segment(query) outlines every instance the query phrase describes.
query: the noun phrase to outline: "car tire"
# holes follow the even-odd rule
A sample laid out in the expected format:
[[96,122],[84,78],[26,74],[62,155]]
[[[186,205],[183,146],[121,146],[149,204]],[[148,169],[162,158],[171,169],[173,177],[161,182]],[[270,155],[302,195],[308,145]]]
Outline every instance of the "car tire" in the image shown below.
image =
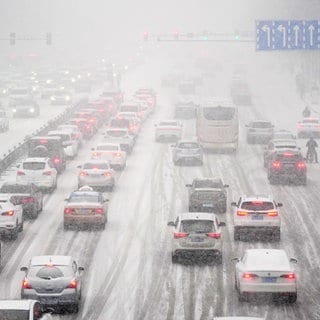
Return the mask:
[[18,220],[16,223],[16,226],[12,231],[10,235],[10,239],[12,240],[16,240],[18,237],[19,229]]
[[307,177],[304,177],[300,179],[300,184],[304,186],[307,185]]
[[106,224],[106,219],[101,225],[101,230],[105,230]]
[[279,242],[281,240],[281,236],[280,229],[276,229],[278,230],[274,231],[272,237],[273,241]]
[[172,255],[172,262],[173,264],[178,263],[178,259],[179,260],[177,255],[173,254]]
[[239,289],[238,292],[238,298],[239,302],[247,302],[248,300],[248,294],[246,293],[241,293]]
[[106,191],[111,192],[115,191],[114,190],[114,185],[110,185],[112,186],[107,186],[106,189]]
[[275,177],[274,176],[270,176],[269,179],[270,184],[272,185],[276,185],[277,183],[277,181]]
[[64,230],[68,230],[69,228],[69,224],[64,223],[63,228],[64,226]]
[[38,216],[38,212],[39,212],[35,206],[33,209],[33,210],[29,215],[30,218],[32,219],[36,219]]
[[41,202],[39,204],[37,209],[38,213],[42,212],[43,210],[43,199],[41,199]]
[[19,232],[22,232],[24,228],[24,220],[23,218],[19,226]]
[[234,241],[240,241],[240,234],[237,228],[234,228]]
[[79,301],[78,303],[70,305],[69,310],[69,312],[74,313],[78,313],[79,311]]
[[295,303],[297,299],[297,293],[291,293],[290,295],[289,293],[288,299],[288,303]]
[[52,193],[57,189],[57,180],[55,180],[55,182],[53,186],[49,189],[49,192]]

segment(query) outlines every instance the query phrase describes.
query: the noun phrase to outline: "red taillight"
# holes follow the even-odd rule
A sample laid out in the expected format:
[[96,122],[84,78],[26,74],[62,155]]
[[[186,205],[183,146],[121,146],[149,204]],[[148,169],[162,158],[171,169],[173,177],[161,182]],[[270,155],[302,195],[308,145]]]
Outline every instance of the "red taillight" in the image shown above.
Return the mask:
[[56,164],[58,164],[62,161],[61,160],[59,157],[55,157],[57,158],[54,158],[53,162]]
[[99,157],[101,155],[100,152],[96,152],[98,151],[92,153],[93,158],[94,157]]
[[248,212],[246,211],[237,211],[237,215],[240,216],[247,216],[248,214]]
[[207,236],[211,238],[218,239],[222,238],[221,237],[221,233],[207,233]]
[[294,280],[296,278],[294,273],[290,273],[288,274],[282,275],[279,277],[291,280]]
[[294,154],[290,152],[285,152],[284,155],[286,157],[292,157]]
[[74,212],[75,210],[72,208],[65,208],[64,211],[65,214],[69,214]]
[[278,216],[278,211],[271,211],[267,213],[267,215],[272,217],[277,216]]
[[32,287],[28,280],[26,278],[23,280],[22,287],[25,289],[32,289]]
[[90,123],[93,123],[97,120],[95,118],[91,118],[87,121]]
[[119,152],[118,152],[114,154],[116,158],[117,157],[121,157],[121,153]]
[[245,273],[247,272],[243,273],[242,277],[247,280],[251,280],[257,277],[257,275],[250,273]]
[[101,113],[104,113],[105,111],[105,109],[101,109],[103,108],[99,109],[100,114]]
[[4,212],[3,211],[1,215],[4,216],[13,216],[14,215],[14,211],[12,210]]
[[113,109],[113,105],[111,103],[109,106],[109,110]]
[[301,161],[302,162],[299,162],[296,164],[299,169],[303,169],[306,168],[306,164],[305,163]]
[[43,172],[43,175],[50,176],[52,173],[52,171],[47,171]]
[[184,238],[188,236],[188,234],[184,232],[175,232],[174,234],[174,238],[177,239]]
[[22,201],[23,204],[32,203],[34,203],[34,198],[32,197],[26,197],[28,198],[23,198]]
[[26,174],[22,171],[18,170],[17,173],[18,176],[22,176]]
[[299,128],[303,128],[305,126],[302,124],[298,124],[297,127]]
[[87,176],[89,174],[86,172],[82,171],[82,173],[81,171],[79,175],[82,176]]
[[99,214],[103,214],[104,210],[103,212],[103,208],[98,208],[94,209],[94,212]]
[[272,163],[272,167],[276,169],[282,168],[281,167],[281,162],[279,161],[273,161]]
[[77,282],[74,278],[67,287],[68,288],[76,289],[77,287]]
[[109,172],[106,172],[102,174],[107,177],[111,177],[113,175]]

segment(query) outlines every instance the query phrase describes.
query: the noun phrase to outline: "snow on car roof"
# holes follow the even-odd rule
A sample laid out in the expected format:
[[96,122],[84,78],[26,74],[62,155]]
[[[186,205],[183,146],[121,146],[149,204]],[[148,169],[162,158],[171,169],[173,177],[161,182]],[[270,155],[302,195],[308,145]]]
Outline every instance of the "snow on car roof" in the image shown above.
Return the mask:
[[272,197],[270,196],[272,195],[242,195],[242,201],[273,201]]
[[30,158],[26,158],[24,161],[23,159],[23,163],[34,162],[45,162],[49,159],[48,158],[42,157],[34,157]]
[[71,256],[53,255],[45,255],[41,256],[36,256],[32,257],[30,261],[30,265],[35,266],[40,266],[50,264],[48,263],[55,265],[69,265],[72,259]]
[[286,253],[284,250],[276,249],[248,249],[246,251],[247,257],[245,261],[246,268],[252,271],[290,271],[291,267]]
[[29,310],[31,305],[37,301],[35,300],[0,300],[0,310]]
[[202,212],[184,212],[186,213],[181,213],[180,216],[181,220],[212,220],[210,221],[214,220],[215,216],[216,215],[212,213]]

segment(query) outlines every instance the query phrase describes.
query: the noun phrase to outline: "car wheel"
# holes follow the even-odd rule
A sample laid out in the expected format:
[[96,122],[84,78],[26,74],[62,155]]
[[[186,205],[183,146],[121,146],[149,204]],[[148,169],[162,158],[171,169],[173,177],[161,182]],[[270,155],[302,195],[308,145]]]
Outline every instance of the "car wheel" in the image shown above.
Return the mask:
[[38,209],[37,207],[38,213],[42,212],[43,208],[43,199],[41,199],[41,201],[38,205]]
[[244,302],[248,301],[248,294],[246,293],[241,293],[239,290],[238,293],[238,299],[240,302]]
[[276,178],[272,176],[270,176],[269,179],[270,184],[273,185],[277,184]]
[[307,186],[307,177],[303,177],[302,179],[301,177],[300,184],[305,186],[306,184]]
[[240,236],[239,232],[235,227],[234,230],[234,241],[239,241],[240,240]]
[[113,192],[114,188],[114,185],[110,185],[112,186],[108,186],[106,187],[106,191]]
[[225,202],[223,205],[219,206],[219,213],[226,213],[227,209],[227,205]]
[[174,254],[172,254],[172,263],[178,263],[178,256]]
[[69,229],[69,225],[65,223],[64,224],[64,230],[68,230]]
[[36,207],[34,207],[32,212],[30,214],[30,218],[32,219],[36,219],[38,216],[38,212],[39,212]]
[[274,231],[272,236],[273,240],[274,241],[279,242],[281,238],[281,236],[280,229],[279,229],[275,231]]
[[16,226],[12,231],[10,236],[11,240],[16,240],[18,237],[19,228],[18,221],[16,222]]
[[69,307],[69,311],[72,313],[78,313],[79,311],[79,302],[75,304],[73,304]]
[[290,295],[289,293],[288,299],[288,303],[295,303],[297,299],[297,293],[291,293]]
[[19,226],[19,232],[22,232],[24,228],[24,221],[23,218]]
[[104,221],[101,225],[101,230],[105,230],[106,225],[106,221]]
[[53,186],[51,187],[49,192],[52,193],[57,189],[57,180],[55,180],[55,182]]

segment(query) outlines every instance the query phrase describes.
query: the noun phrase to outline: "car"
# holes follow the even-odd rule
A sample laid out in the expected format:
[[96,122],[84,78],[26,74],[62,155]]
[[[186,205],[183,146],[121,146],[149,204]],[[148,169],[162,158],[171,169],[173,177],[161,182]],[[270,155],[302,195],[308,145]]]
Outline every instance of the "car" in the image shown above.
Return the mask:
[[181,261],[189,263],[200,260],[202,262],[212,264],[222,264],[222,251],[221,226],[225,226],[225,222],[220,222],[216,215],[212,213],[196,212],[180,213],[174,222],[172,221],[168,222],[168,225],[175,227],[172,240],[172,262],[175,263]]
[[0,189],[0,194],[6,194],[10,195],[14,203],[22,206],[24,216],[27,216],[33,219],[37,218],[39,213],[43,210],[43,194],[37,186],[31,183],[21,183],[11,182],[5,181],[2,185]]
[[22,99],[20,100],[16,100],[12,102],[11,103],[11,109],[13,117],[38,117],[40,114],[40,108],[37,102],[31,99],[27,100],[28,99]]
[[291,140],[292,139],[296,139],[296,137],[291,131],[285,130],[277,130],[275,131],[274,131],[272,136],[272,140],[285,139]]
[[34,136],[28,140],[27,146],[28,152],[28,157],[48,157],[51,161],[54,168],[56,169],[58,173],[62,173],[66,168],[66,156],[62,142],[61,137],[55,136]]
[[147,113],[143,107],[139,102],[131,101],[127,102],[126,102],[120,105],[119,112],[120,113],[122,114],[124,112],[134,112],[136,117],[138,117],[141,122],[143,122],[147,117]]
[[108,161],[98,160],[89,160],[91,161],[86,161],[83,165],[79,165],[78,168],[81,169],[78,176],[78,188],[87,185],[93,188],[99,188],[108,190],[112,192],[115,184],[115,179],[114,172],[110,165]]
[[104,198],[101,192],[94,191],[91,187],[84,186],[78,190],[71,193],[69,197],[65,199],[66,203],[64,210],[64,229],[69,229],[73,225],[78,227],[83,226],[98,226],[104,229],[107,221],[107,212],[108,208],[107,205],[108,199]]
[[151,88],[141,88],[137,90],[136,90],[134,94],[136,96],[144,96],[144,100],[145,98],[146,100],[151,108],[152,108],[153,111],[157,104],[157,96],[155,90]]
[[57,255],[42,255],[40,256],[35,256],[30,259],[28,266],[24,266],[19,269],[25,273],[21,288],[21,299],[33,299],[39,301],[43,310],[55,308],[60,309],[67,309],[73,312],[78,312],[80,306],[81,300],[82,274],[84,267],[78,267],[77,262],[71,256]]
[[320,136],[320,120],[319,118],[309,117],[310,118],[305,118],[298,122],[297,125],[297,137],[300,138],[308,138],[312,136],[315,138],[319,138]]
[[183,124],[178,120],[161,120],[155,124],[155,141],[159,142],[160,141],[172,141],[170,140],[176,141],[180,140],[182,137],[182,132]]
[[56,90],[54,91],[50,98],[51,104],[52,105],[64,105],[71,104],[72,102],[72,94],[68,91],[64,89],[60,88],[62,89]]
[[95,129],[90,123],[88,123],[87,119],[83,118],[71,118],[70,120],[69,118],[68,124],[72,125],[76,125],[79,129],[84,139],[88,139],[92,138],[96,130]]
[[5,132],[9,130],[9,120],[5,109],[4,108],[0,108],[0,130],[1,132]]
[[230,91],[231,96],[233,101],[235,105],[251,105],[252,101],[250,89],[248,83],[244,80],[239,77],[233,77],[231,82]]
[[109,128],[105,131],[104,136],[104,138],[109,142],[115,143],[119,143],[122,150],[129,154],[132,152],[135,142],[134,136],[130,134],[129,130],[126,128]]
[[264,148],[263,156],[264,162],[264,167],[266,168],[272,156],[272,155],[275,151],[286,150],[301,150],[298,146],[297,141],[294,139],[274,139],[269,141],[268,145]]
[[227,209],[227,193],[226,188],[229,187],[226,183],[225,185],[220,178],[195,178],[191,184],[185,184],[189,189],[188,201],[189,211],[192,212],[212,212],[225,213]]
[[203,152],[201,147],[198,141],[196,140],[179,140],[176,144],[171,146],[172,148],[172,157],[174,165],[187,164],[195,164],[202,165],[203,163]]
[[15,203],[13,196],[5,194],[0,194],[0,235],[8,237],[11,239],[17,239],[18,233],[23,231],[24,221],[23,214],[23,210],[21,205]]
[[58,131],[66,131],[71,133],[73,139],[77,141],[79,149],[82,146],[83,142],[83,135],[78,126],[77,125],[67,124],[62,124],[64,125],[59,125],[57,128]]
[[51,314],[42,312],[40,302],[36,300],[27,299],[29,300],[0,300],[0,319],[7,320],[52,320]]
[[122,150],[120,144],[118,143],[99,143],[96,148],[91,148],[92,152],[91,157],[92,159],[101,160],[105,160],[109,161],[111,167],[116,169],[123,170],[125,169],[126,165],[127,156],[126,152]]
[[270,184],[278,184],[280,183],[284,184],[293,183],[303,185],[307,185],[307,166],[304,158],[299,150],[280,150],[273,153],[267,165],[267,176]]
[[14,105],[17,101],[22,100],[26,101],[31,100],[33,99],[33,97],[30,88],[26,87],[14,87],[9,90],[9,106],[10,106]]
[[280,241],[281,219],[279,208],[282,207],[282,203],[276,203],[271,196],[253,195],[242,195],[237,202],[232,202],[231,205],[235,208],[233,213],[234,233],[234,241],[245,239],[252,235],[257,239],[266,240],[268,235],[273,241]]
[[290,303],[296,302],[297,298],[297,283],[296,274],[292,265],[292,263],[297,263],[297,260],[293,258],[289,259],[286,252],[281,249],[247,249],[242,257],[232,259],[236,261],[235,272],[235,286],[238,293],[238,297],[240,301],[248,301],[251,295],[262,294],[272,294],[274,299],[278,300],[283,298]]
[[57,185],[57,171],[54,167],[52,161],[48,158],[38,158],[35,157],[31,158],[27,158],[23,160],[21,164],[17,165],[18,169],[16,175],[16,183],[33,183],[39,188],[45,191],[52,192],[56,189]]
[[78,140],[74,138],[74,136],[68,131],[52,130],[46,134],[50,137],[60,137],[61,139],[62,145],[66,156],[72,159],[77,156],[78,152],[79,145],[78,144]]
[[118,112],[116,116],[117,118],[124,119],[132,119],[134,122],[134,130],[130,130],[130,127],[129,130],[133,133],[139,133],[139,132],[141,128],[141,120],[138,116],[136,112],[126,111],[127,112],[122,111],[124,112]]
[[255,121],[251,121],[247,126],[246,124],[247,130],[246,137],[247,143],[255,143],[259,142],[266,143],[270,140],[273,134],[274,126],[270,121],[262,120],[253,120]]
[[131,135],[136,139],[140,129],[140,121],[137,121],[137,118],[124,118],[120,117],[116,116],[118,117],[111,117],[107,125],[108,128],[126,128],[129,130],[129,134]]
[[88,109],[84,110],[85,109],[82,109],[75,112],[74,111],[74,116],[81,119],[82,118],[86,120],[86,124],[90,126],[95,134],[98,131],[99,127],[99,121],[96,115],[95,114],[95,109],[91,109],[91,111],[88,111]]
[[174,114],[174,118],[177,119],[182,119],[186,120],[195,118],[196,116],[196,106],[194,102],[192,101],[180,101],[175,104]]

